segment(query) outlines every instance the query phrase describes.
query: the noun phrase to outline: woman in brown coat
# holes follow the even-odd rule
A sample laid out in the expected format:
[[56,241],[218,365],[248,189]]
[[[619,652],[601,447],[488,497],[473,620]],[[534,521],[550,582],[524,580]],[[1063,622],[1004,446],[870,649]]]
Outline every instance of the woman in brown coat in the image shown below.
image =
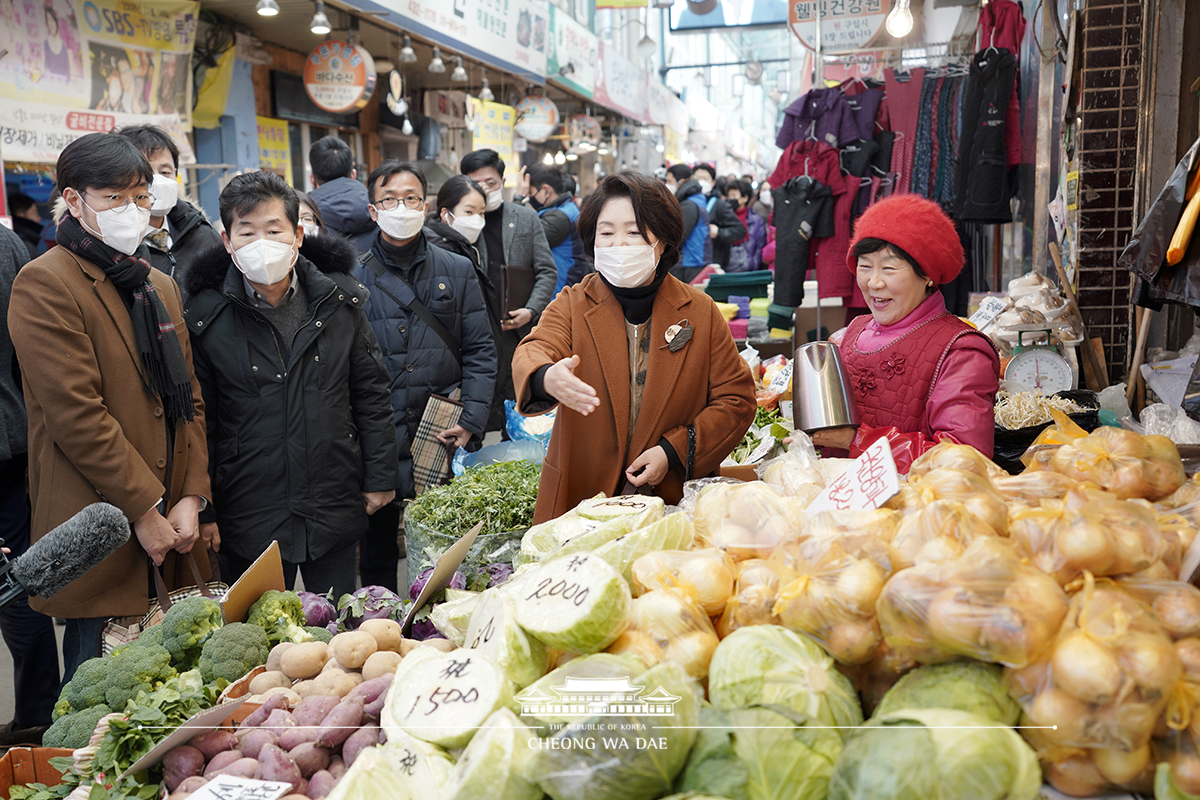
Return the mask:
[[753,420],[756,406],[751,373],[735,347],[726,322],[708,296],[668,275],[679,259],[683,225],[679,202],[660,182],[630,171],[603,179],[583,205],[578,223],[585,251],[594,251],[597,272],[563,291],[546,309],[537,327],[523,341],[514,355],[513,370],[522,414],[537,415],[561,404],[543,467],[534,522],[555,518],[596,493],[619,494],[627,484],[648,488],[671,504],[680,501],[685,480],[710,474],[735,447]]

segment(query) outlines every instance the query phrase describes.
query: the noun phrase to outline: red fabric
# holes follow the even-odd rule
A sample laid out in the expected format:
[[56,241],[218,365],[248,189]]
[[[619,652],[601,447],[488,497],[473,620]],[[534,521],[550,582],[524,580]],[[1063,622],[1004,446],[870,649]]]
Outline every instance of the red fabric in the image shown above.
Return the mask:
[[916,260],[922,271],[937,285],[945,284],[958,276],[964,266],[964,251],[954,224],[937,203],[913,194],[901,194],[887,197],[870,206],[856,222],[853,239],[844,251],[845,265],[851,273],[856,273],[857,261],[852,252],[855,244],[863,238],[878,238],[893,244],[902,249]]
[[767,180],[771,187],[780,187],[791,178],[805,175],[807,166],[807,174],[815,180],[831,187],[836,196],[835,180],[840,185],[841,173],[839,151],[829,145],[809,139],[795,141],[785,149],[778,162],[775,170]]
[[894,427],[880,428],[871,428],[867,426],[859,426],[848,453],[849,458],[857,458],[880,438],[888,438],[893,458],[899,474],[906,475],[917,458],[941,442],[961,444],[953,435],[942,432],[935,433],[933,439],[927,439],[922,433],[903,433]]
[[[1012,0],[994,0],[980,9],[977,50],[993,47],[1006,49],[1019,58],[1027,23],[1018,4]],[[1008,166],[1019,165],[1022,161],[1023,153],[1020,123],[1019,75],[1015,80],[1006,114],[1006,161]]]
[[742,223],[748,233],[735,243],[732,244],[739,245],[747,241],[749,237],[749,232],[748,215],[751,208],[747,205],[735,209],[735,214]]
[[842,176],[842,189],[834,188],[834,210],[835,236],[814,241],[812,263],[816,271],[819,298],[841,297],[845,306],[856,291],[855,275],[843,269],[843,260],[851,239],[852,212],[858,193],[858,179],[848,176]]
[[894,69],[889,68],[884,71],[890,129],[898,133],[893,147],[891,171],[898,175],[894,191],[898,193],[908,192],[911,182],[915,152],[916,133],[920,112],[920,102],[925,73],[925,68],[912,69],[909,81],[897,81]]

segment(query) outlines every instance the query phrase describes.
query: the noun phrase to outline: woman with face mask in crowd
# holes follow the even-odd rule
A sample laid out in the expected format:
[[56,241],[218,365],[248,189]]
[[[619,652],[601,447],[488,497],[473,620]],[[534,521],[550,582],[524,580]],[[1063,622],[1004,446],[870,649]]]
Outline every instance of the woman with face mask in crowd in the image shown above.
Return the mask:
[[487,273],[478,244],[485,224],[486,192],[479,183],[465,175],[456,175],[443,183],[437,195],[436,205],[426,220],[424,230],[428,243],[447,251],[467,258],[473,266],[487,305],[495,337],[499,340],[500,328],[496,321],[499,317],[498,309],[490,307],[496,295]]
[[671,504],[680,501],[685,480],[710,474],[737,445],[754,418],[756,405],[752,375],[735,347],[727,324],[710,297],[667,274],[680,258],[683,224],[680,204],[662,183],[629,170],[603,179],[582,206],[578,225],[585,252],[594,252],[596,272],[566,289],[548,306],[535,330],[517,348],[512,365],[520,411],[528,416],[560,407],[543,468],[534,520],[538,523],[558,516],[597,493],[651,492]]
[[327,232],[316,204],[307,193],[300,191],[295,192],[299,202],[299,221],[306,237],[311,237],[319,235],[323,235]]

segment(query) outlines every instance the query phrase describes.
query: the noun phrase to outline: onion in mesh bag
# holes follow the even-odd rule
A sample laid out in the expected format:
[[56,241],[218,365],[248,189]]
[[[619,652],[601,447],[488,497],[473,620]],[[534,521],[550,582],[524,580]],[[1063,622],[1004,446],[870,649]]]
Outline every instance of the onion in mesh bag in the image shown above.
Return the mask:
[[1004,477],[1009,474],[972,446],[943,441],[925,452],[914,461],[908,473],[910,480],[914,477],[920,477],[936,469],[948,469],[976,474],[981,477],[993,479]]
[[745,483],[712,483],[702,489],[695,500],[694,523],[697,542],[703,545],[722,549],[736,559],[765,557],[782,542],[799,537],[805,514],[797,502],[772,486],[757,481]]
[[715,628],[722,639],[740,627],[765,624],[780,624],[774,610],[780,583],[779,575],[766,559],[751,559],[737,563],[736,593],[728,600]]
[[1176,446],[1164,436],[1144,436],[1119,428],[1101,427],[1089,435],[1055,451],[1050,466],[1054,471],[1079,481],[1092,481],[1122,498],[1140,498],[1154,502],[1170,496],[1184,484],[1186,477]]
[[971,543],[982,537],[996,537],[995,529],[973,514],[960,502],[948,500],[937,500],[904,518],[891,542],[900,556],[901,566],[905,567],[917,564],[946,562],[960,557]]
[[902,513],[917,510],[937,500],[952,500],[960,502],[973,514],[992,527],[997,534],[1004,535],[1008,529],[1008,511],[1006,501],[989,479],[972,473],[945,469],[934,469],[926,474],[910,479],[907,486],[913,491],[901,494],[902,502],[906,507],[900,509]]
[[681,591],[699,604],[710,617],[720,615],[734,590],[734,562],[723,552],[713,547],[697,550],[669,550],[652,552],[637,558],[632,567],[632,590],[638,595],[656,589],[670,589]]

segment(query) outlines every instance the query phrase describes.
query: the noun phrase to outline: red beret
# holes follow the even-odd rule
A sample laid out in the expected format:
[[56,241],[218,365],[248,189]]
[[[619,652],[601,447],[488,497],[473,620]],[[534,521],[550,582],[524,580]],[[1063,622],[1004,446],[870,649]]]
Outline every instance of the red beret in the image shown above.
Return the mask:
[[870,206],[855,224],[854,234],[845,260],[851,272],[856,272],[857,260],[852,251],[860,240],[868,238],[881,239],[899,247],[915,259],[921,270],[937,285],[948,283],[960,273],[964,265],[964,251],[953,221],[946,215],[938,204],[914,194],[902,194],[888,197]]

